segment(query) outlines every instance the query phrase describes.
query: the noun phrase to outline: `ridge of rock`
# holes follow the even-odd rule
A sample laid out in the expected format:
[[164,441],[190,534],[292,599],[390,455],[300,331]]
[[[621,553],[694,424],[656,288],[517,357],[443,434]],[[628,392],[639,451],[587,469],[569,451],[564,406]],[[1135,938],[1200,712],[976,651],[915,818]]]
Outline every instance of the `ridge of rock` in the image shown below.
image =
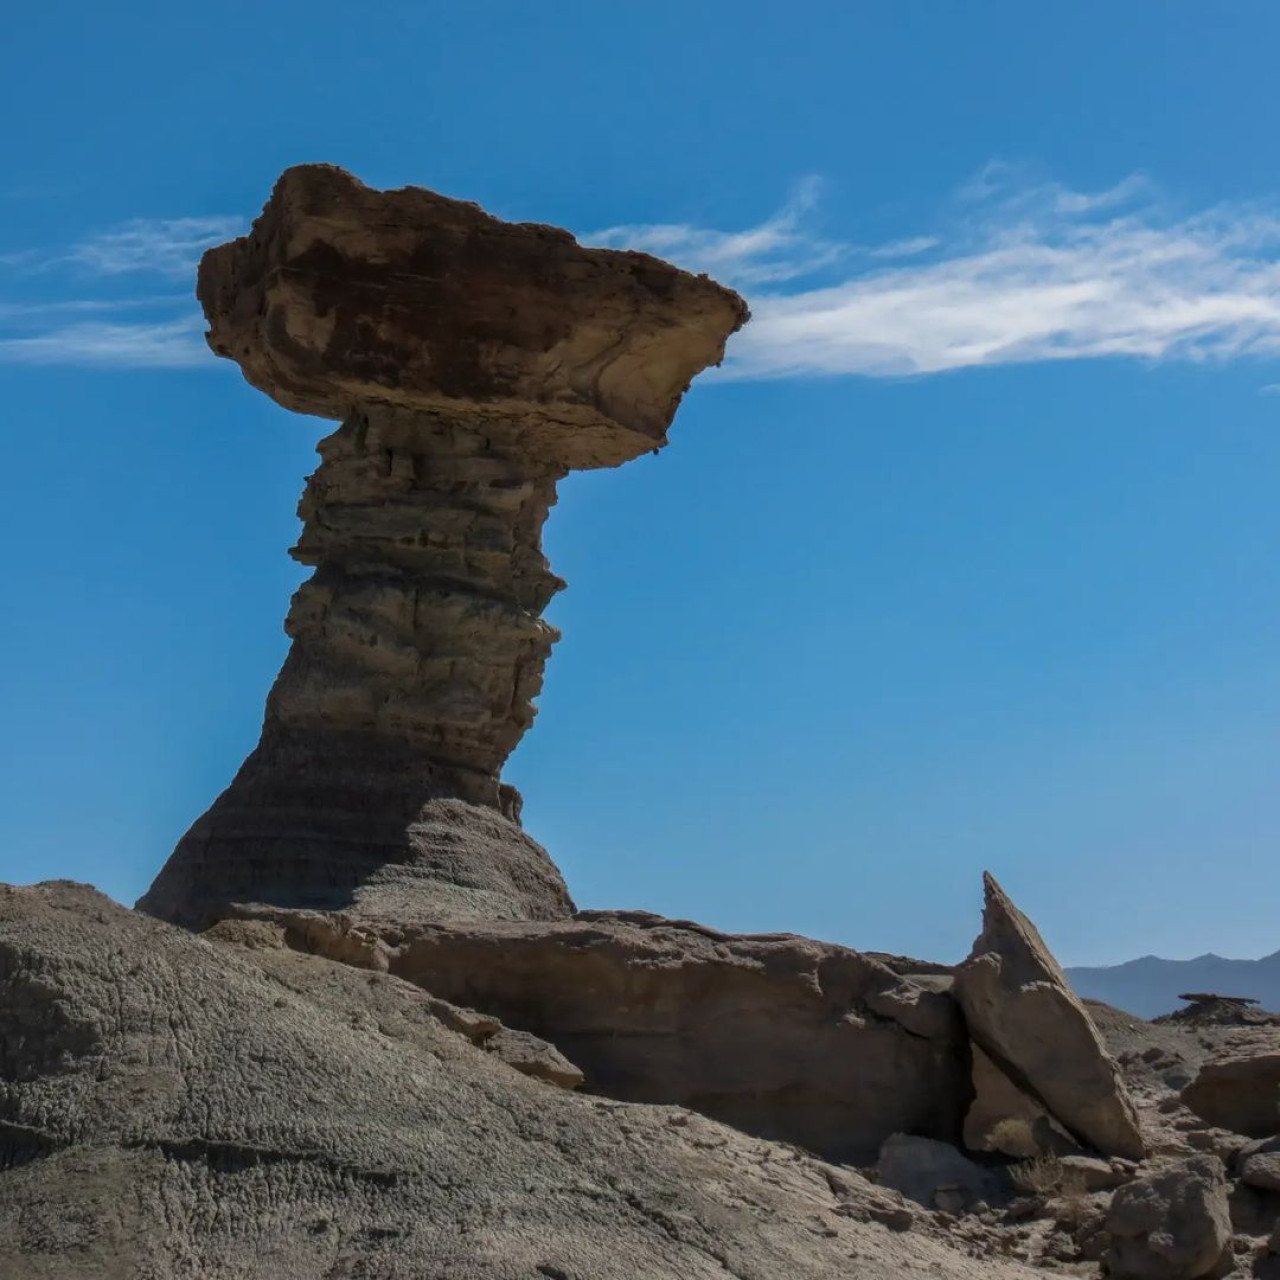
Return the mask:
[[399,977],[448,1002],[478,1009],[555,1046],[585,1077],[585,1088],[618,1100],[683,1105],[760,1137],[795,1143],[828,1159],[873,1161],[882,1141],[899,1130],[956,1142],[970,1097],[968,1039],[953,999],[857,951],[793,935],[735,936],[638,912],[598,913],[568,921],[466,921],[407,926],[355,915],[258,909],[253,918],[276,925],[296,949]]

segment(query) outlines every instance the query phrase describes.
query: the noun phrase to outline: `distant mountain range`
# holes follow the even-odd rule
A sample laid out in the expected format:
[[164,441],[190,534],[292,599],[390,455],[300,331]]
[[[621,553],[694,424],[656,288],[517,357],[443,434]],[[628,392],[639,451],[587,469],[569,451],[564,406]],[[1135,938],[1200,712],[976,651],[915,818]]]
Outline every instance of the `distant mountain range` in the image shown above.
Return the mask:
[[1148,956],[1110,967],[1076,967],[1065,971],[1078,996],[1102,1001],[1143,1018],[1151,1018],[1183,1007],[1178,995],[1188,992],[1203,992],[1255,998],[1267,1010],[1280,1011],[1280,950],[1258,960],[1232,960],[1211,953],[1189,960],[1177,961]]

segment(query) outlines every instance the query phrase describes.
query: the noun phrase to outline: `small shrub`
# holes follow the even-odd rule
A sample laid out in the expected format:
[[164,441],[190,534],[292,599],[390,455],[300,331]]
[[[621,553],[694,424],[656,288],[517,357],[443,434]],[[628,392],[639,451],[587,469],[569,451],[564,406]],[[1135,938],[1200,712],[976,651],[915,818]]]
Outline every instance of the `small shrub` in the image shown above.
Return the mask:
[[1086,1190],[1083,1176],[1080,1172],[1063,1165],[1060,1159],[1050,1154],[1022,1161],[1009,1167],[1009,1175],[1015,1187],[1025,1194],[1053,1197],[1075,1198],[1082,1197]]
[[1013,1158],[1030,1160],[1040,1153],[1030,1124],[1025,1119],[1010,1117],[999,1121],[990,1129],[987,1140],[994,1149]]

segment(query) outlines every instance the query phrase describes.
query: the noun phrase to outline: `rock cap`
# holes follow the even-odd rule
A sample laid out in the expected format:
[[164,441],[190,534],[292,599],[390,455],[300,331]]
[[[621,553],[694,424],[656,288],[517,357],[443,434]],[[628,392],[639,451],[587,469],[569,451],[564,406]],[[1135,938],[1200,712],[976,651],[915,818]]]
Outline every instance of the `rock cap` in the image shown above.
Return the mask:
[[206,252],[200,264],[197,292],[209,323],[208,343],[215,352],[239,363],[248,381],[288,409],[340,420],[361,404],[379,402],[420,411],[445,410],[521,433],[529,450],[550,463],[574,469],[615,465],[665,443],[665,431],[694,375],[723,358],[725,340],[749,318],[741,297],[704,276],[693,275],[643,253],[581,247],[569,232],[546,225],[504,223],[478,207],[422,188],[376,191],[337,166],[310,163],[285,170],[250,234]]

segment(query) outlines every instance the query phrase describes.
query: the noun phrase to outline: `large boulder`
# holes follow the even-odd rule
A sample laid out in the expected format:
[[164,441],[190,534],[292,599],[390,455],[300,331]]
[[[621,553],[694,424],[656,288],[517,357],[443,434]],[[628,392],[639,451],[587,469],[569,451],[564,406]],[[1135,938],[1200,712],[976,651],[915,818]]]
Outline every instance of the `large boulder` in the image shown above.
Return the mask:
[[1188,1108],[1213,1125],[1252,1137],[1264,1138],[1280,1133],[1280,1047],[1276,1051],[1216,1057],[1202,1064],[1195,1079],[1181,1091],[1182,1100]]
[[473,1007],[551,1043],[585,1075],[587,1089],[618,1099],[683,1105],[759,1136],[785,1140],[838,1160],[872,1160],[885,1138],[900,1130],[956,1142],[971,1094],[966,1033],[951,996],[869,955],[792,935],[737,936],[640,912],[585,912],[569,922],[503,921],[416,925],[326,913],[261,911],[300,949],[393,974],[456,1004]]
[[1227,1182],[1222,1164],[1215,1156],[1202,1155],[1129,1183],[1116,1191],[1105,1224],[1111,1240],[1106,1257],[1107,1273],[1118,1280],[1196,1280],[1216,1274],[1232,1239]]
[[891,1280],[920,1273],[952,1280],[1030,1280],[1033,1273],[1011,1263],[973,1260],[947,1247],[926,1224],[895,1233],[884,1228],[889,1193],[795,1150],[750,1138],[689,1112],[580,1096],[522,1075],[483,1049],[495,1023],[457,1010],[396,978],[284,949],[265,927],[208,940],[122,908],[86,887],[58,883],[19,889],[0,886],[0,1276],[21,1280],[501,1280],[630,1280],[643,1276],[817,1280],[856,1272],[860,1280]]
[[1136,1113],[1119,1068],[1034,925],[1016,908],[991,874],[986,874],[983,928],[968,958],[955,972],[954,995],[962,1009],[973,1040],[1008,1079],[1041,1104],[1073,1137],[1105,1154],[1140,1160],[1146,1152]]

